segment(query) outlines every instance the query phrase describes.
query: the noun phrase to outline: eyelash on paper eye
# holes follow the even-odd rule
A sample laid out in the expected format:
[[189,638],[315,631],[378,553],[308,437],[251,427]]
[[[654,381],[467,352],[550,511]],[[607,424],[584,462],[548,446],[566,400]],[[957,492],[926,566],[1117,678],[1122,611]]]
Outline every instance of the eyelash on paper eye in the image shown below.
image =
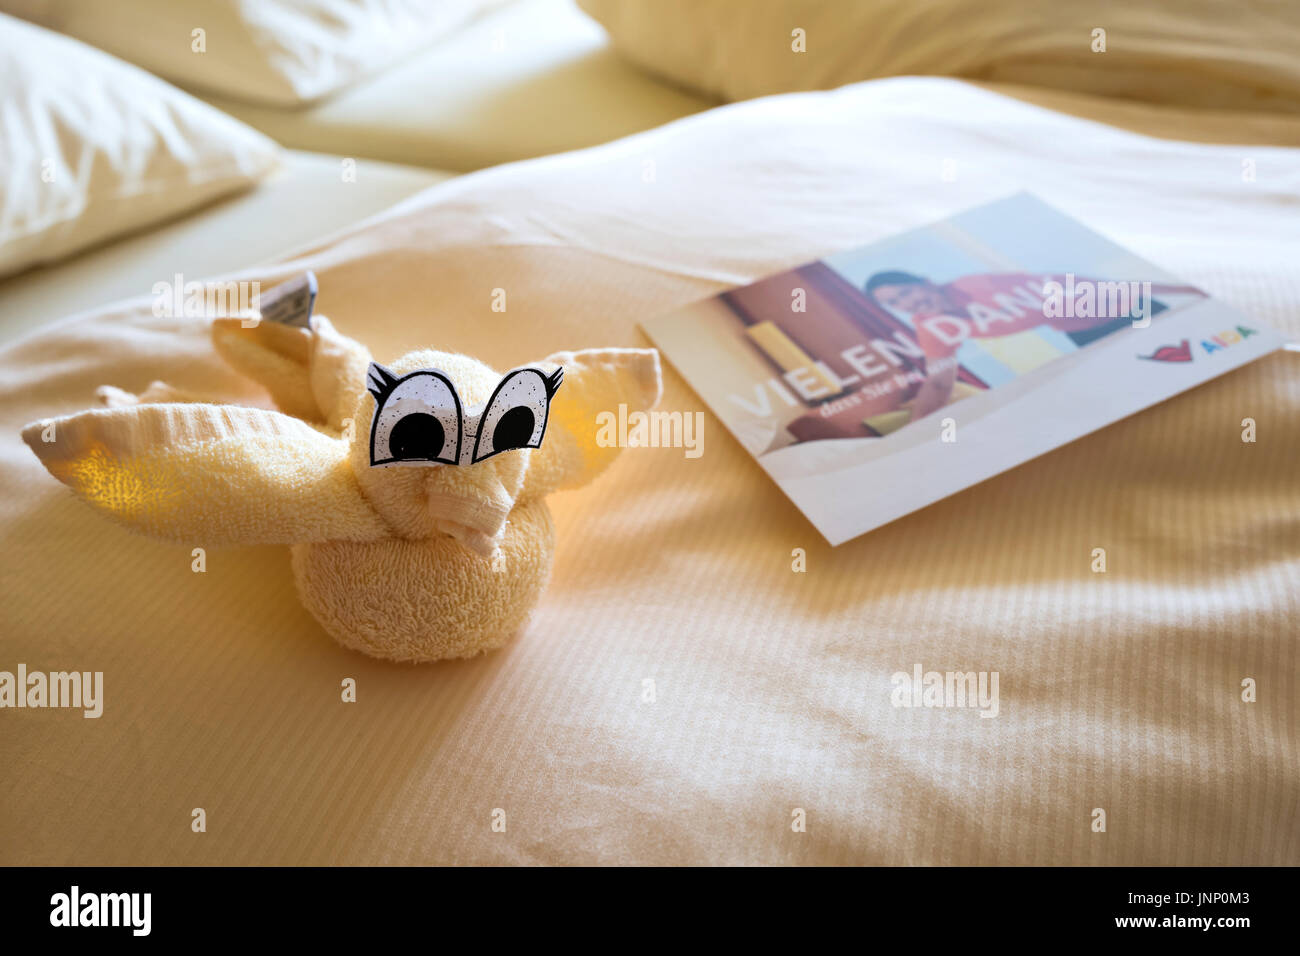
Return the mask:
[[485,406],[477,429],[471,462],[476,463],[508,450],[540,447],[549,418],[549,403],[563,380],[563,369],[559,368],[549,376],[534,368],[524,368],[507,373]]
[[436,369],[419,370],[400,377],[377,363],[372,363],[367,374],[367,388],[377,401],[372,423],[370,447],[371,465],[408,464],[459,464],[471,429],[474,433],[469,465],[509,450],[540,447],[548,423],[550,401],[564,379],[562,367],[549,374],[528,366],[506,374],[480,412],[467,419],[454,385],[445,373]]
[[418,370],[399,378],[378,363],[372,363],[367,376],[367,389],[375,398],[376,406],[371,429],[370,452],[372,466],[408,462],[456,464],[460,454],[463,415],[460,401],[453,384],[446,374],[437,370]]

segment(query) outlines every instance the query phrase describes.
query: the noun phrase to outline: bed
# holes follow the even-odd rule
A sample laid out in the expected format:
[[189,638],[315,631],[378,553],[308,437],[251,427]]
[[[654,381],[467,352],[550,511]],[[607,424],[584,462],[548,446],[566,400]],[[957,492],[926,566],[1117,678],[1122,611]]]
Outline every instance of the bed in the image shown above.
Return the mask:
[[[0,573],[4,666],[104,671],[104,716],[13,710],[1,742],[0,855],[7,863],[122,864],[721,863],[916,864],[1295,864],[1300,858],[1296,619],[1300,579],[1300,501],[1293,450],[1300,445],[1299,355],[1279,353],[832,550],[713,419],[698,460],[673,449],[629,450],[595,486],[551,498],[559,542],[552,580],[529,627],[506,649],[470,660],[422,666],[385,665],[336,647],[296,602],[286,551],[277,547],[212,551],[197,575],[188,549],[140,539],[94,515],[51,479],[17,437],[25,423],[87,407],[102,383],[137,391],[154,379],[247,402],[264,401],[215,357],[201,321],[153,316],[146,296],[36,330],[0,349]],[[267,284],[311,268],[321,281],[318,309],[384,360],[419,344],[469,352],[502,369],[562,347],[647,344],[638,321],[728,287],[1023,188],[1290,337],[1300,336],[1300,273],[1295,260],[1300,161],[1295,119],[1202,114],[1076,97],[1051,109],[950,79],[901,78],[735,104],[594,148],[442,181],[374,218],[247,269],[254,247],[193,262]],[[890,707],[890,674],[915,666],[1001,672],[1000,717]],[[45,291],[10,292],[3,311],[50,303],[54,285],[91,285],[136,270],[112,295],[129,294],[160,265],[143,237],[139,260],[76,260]],[[695,412],[704,406],[668,365],[662,408]],[[509,312],[495,316],[487,305],[494,287],[509,289]],[[1106,576],[1088,570],[1094,546],[1112,555]],[[1258,421],[1258,443],[1238,440],[1245,416]],[[791,574],[792,549],[806,549],[808,573]],[[356,680],[357,703],[340,700],[344,679]],[[205,809],[207,832],[191,831],[193,809]],[[1257,681],[1258,700],[1241,699],[1244,679]]]

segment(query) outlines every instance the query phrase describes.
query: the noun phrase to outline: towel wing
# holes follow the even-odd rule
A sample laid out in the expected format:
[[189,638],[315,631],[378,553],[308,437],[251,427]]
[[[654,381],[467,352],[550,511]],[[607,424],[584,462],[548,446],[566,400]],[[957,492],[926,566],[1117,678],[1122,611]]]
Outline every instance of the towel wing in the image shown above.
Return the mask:
[[280,412],[229,405],[168,403],[97,409],[26,426],[22,437],[50,472],[98,511],[133,529],[159,538],[206,546],[378,539],[387,535],[384,525],[362,495],[348,459],[348,444]]

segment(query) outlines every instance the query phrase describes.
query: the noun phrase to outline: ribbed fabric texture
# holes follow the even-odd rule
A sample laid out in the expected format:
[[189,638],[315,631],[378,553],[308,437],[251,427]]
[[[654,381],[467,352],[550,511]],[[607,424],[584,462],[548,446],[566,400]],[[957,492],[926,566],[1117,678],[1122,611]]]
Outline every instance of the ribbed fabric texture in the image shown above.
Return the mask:
[[[1153,408],[832,551],[711,416],[698,459],[678,449],[630,449],[592,486],[550,497],[558,541],[552,579],[525,634],[490,656],[430,666],[386,665],[336,647],[297,603],[284,548],[212,550],[204,574],[193,573],[189,549],[141,539],[99,518],[47,475],[17,435],[27,421],[84,408],[102,383],[138,391],[157,377],[201,393],[254,398],[212,352],[200,322],[154,318],[147,303],[62,325],[0,353],[1,668],[103,670],[104,717],[38,709],[0,712],[0,859],[7,863],[563,863],[1296,864],[1300,859],[1296,622],[1300,575],[1300,355],[1281,353]],[[384,361],[419,345],[469,353],[503,369],[561,348],[646,344],[636,322],[725,287],[1024,188],[1260,321],[1300,335],[1300,271],[1294,259],[1300,152],[1262,147],[1205,146],[1146,139],[943,80],[896,80],[733,106],[619,143],[454,180],[300,258],[248,275],[268,283],[309,266],[320,277],[320,309]],[[1000,672],[1000,712],[893,707],[891,674],[923,670]],[[704,409],[667,363],[663,410]],[[194,807],[206,809],[207,833],[190,831]],[[343,679],[356,679],[357,703],[340,700]],[[1092,572],[1093,548],[1106,548],[1107,572]],[[1240,441],[1245,417],[1258,423],[1255,444]],[[806,549],[807,573],[792,572],[794,548]],[[1256,703],[1241,700],[1243,678],[1257,682]],[[507,290],[507,312],[492,312],[494,289]],[[955,160],[956,181],[940,180],[944,158]],[[1095,809],[1106,811],[1106,833],[1092,832]]]

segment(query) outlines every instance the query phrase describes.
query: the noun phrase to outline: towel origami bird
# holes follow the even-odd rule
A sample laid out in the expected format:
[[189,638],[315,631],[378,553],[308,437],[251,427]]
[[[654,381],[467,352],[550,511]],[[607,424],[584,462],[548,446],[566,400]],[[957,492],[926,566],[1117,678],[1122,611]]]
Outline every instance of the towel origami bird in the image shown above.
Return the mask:
[[211,330],[216,349],[232,366],[268,389],[278,411],[217,402],[156,382],[138,396],[107,386],[98,391],[104,407],[26,426],[22,436],[51,474],[99,511],[139,532],[193,546],[288,544],[300,601],[339,643],[379,658],[412,662],[464,657],[498,647],[523,628],[546,585],[554,552],[554,526],[544,498],[556,490],[581,487],[599,474],[620,451],[596,443],[596,415],[621,405],[648,411],[661,396],[661,372],[656,350],[618,348],[563,352],[503,376],[473,357],[430,350],[412,352],[386,367],[374,363],[368,350],[317,315],[306,329],[264,320],[216,319]]

